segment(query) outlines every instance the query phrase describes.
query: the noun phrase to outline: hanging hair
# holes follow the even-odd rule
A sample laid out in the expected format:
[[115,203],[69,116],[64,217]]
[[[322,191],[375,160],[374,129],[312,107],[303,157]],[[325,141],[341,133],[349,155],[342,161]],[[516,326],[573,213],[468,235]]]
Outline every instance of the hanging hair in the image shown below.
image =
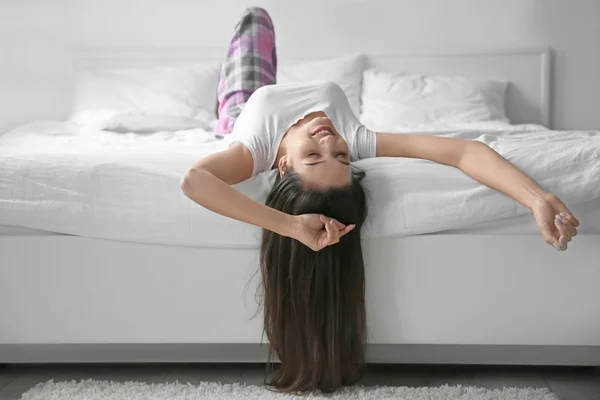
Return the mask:
[[297,240],[279,235],[268,230],[263,230],[260,252],[260,263],[264,293],[264,329],[269,341],[268,369],[274,350],[281,364],[271,381],[263,383],[277,391],[297,394],[308,391],[319,390],[324,393],[330,393],[341,387],[353,384],[364,375],[366,342],[365,277],[360,233],[367,214],[366,195],[360,182],[365,176],[364,172],[354,172],[348,187],[319,190],[307,189],[297,174],[289,168],[282,178],[278,176],[267,198],[266,205],[292,215],[311,213],[323,214],[346,224],[357,224],[354,229],[341,238],[339,242],[316,252]]

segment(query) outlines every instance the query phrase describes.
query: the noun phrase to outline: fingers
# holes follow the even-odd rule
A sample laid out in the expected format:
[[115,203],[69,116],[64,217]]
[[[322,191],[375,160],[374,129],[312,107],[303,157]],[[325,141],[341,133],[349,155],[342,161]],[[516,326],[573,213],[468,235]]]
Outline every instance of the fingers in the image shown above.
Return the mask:
[[329,222],[325,224],[326,232],[327,230],[327,235],[325,243],[325,246],[331,245],[339,242],[340,238],[340,232],[335,225],[332,219]]
[[[339,231],[333,228],[331,220],[330,222],[324,223],[324,227],[325,231],[320,233],[315,248],[312,249],[315,251],[319,251],[328,246],[334,243],[333,240],[334,231]],[[321,216],[321,222],[323,219]]]
[[334,219],[332,219],[334,225],[338,230],[342,230],[346,228],[347,226],[344,224]]
[[580,223],[576,217],[569,212],[562,212],[558,215],[560,215],[565,218],[570,222],[576,227],[579,226]]
[[559,247],[559,250],[566,250],[568,242],[570,242],[572,236],[567,226],[570,223],[565,223],[559,218],[555,218],[555,224],[558,230],[560,235],[558,243]]
[[346,225],[332,218],[322,215],[320,215],[320,220],[325,224],[330,223],[328,222],[333,221],[335,227],[337,227],[337,229],[341,230],[346,228]]
[[555,208],[556,209],[560,211],[560,215],[567,218],[575,227],[579,226],[579,221],[572,214],[567,207],[557,196],[553,195],[552,195],[550,196],[549,196],[548,200]]
[[[563,238],[566,243],[570,242],[572,234],[569,230],[568,225],[570,225],[570,223],[566,223],[559,218],[555,218],[555,224],[558,230],[559,234],[559,243]],[[561,245],[562,247],[562,242]]]
[[568,219],[564,213],[560,213],[555,216],[555,219],[559,219],[565,226],[565,227],[572,237],[577,235],[577,229],[573,223]]
[[347,226],[342,230],[340,232],[340,237],[342,237],[351,231],[355,228],[355,224],[352,224]]
[[579,222],[575,216],[571,214],[567,209],[566,212],[560,212],[559,215],[564,218],[571,223],[574,227],[578,227],[580,223]]
[[560,233],[559,235],[558,229],[553,232],[550,227],[544,227],[542,231],[541,232],[546,243],[552,246],[557,250],[560,250],[559,237]]
[[566,220],[566,218],[557,214],[554,221],[554,226],[546,225],[542,230],[542,234],[546,242],[554,247],[557,251],[563,251],[567,250],[568,244],[577,233],[577,231],[570,221]]
[[323,223],[325,231],[321,234],[317,244],[315,248],[313,248],[314,251],[318,251],[330,245],[337,244],[340,240],[340,238],[352,231],[356,225],[354,224],[346,225],[332,218],[328,217],[324,215],[319,215],[319,220]]

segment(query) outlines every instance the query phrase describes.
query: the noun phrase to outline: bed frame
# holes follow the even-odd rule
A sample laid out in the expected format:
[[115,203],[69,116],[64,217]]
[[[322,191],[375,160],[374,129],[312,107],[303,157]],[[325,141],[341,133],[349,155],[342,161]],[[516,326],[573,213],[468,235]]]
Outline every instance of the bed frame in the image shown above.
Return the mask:
[[[0,362],[266,362],[268,341],[262,334],[262,315],[256,290],[259,282],[257,249],[231,249],[143,244],[64,235],[0,236]],[[566,253],[558,253],[537,235],[436,234],[365,240],[368,329],[368,362],[403,363],[450,363],[560,365],[600,365],[600,290],[600,234],[579,235]],[[508,90],[507,113],[513,123],[537,123],[550,126],[550,54],[548,49],[457,55],[370,57],[370,64],[387,70],[507,78],[511,83]],[[206,58],[193,49],[165,50],[129,49],[125,51],[90,49],[77,53],[75,67],[187,62]]]

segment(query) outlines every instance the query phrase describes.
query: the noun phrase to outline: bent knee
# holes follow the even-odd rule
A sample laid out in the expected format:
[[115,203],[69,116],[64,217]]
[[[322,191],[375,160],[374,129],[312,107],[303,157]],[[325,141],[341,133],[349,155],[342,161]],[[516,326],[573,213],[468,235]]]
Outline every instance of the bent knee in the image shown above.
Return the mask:
[[269,14],[264,8],[256,6],[252,6],[245,9],[244,14],[243,12],[242,18],[250,17],[257,18],[265,18],[272,26],[272,20]]

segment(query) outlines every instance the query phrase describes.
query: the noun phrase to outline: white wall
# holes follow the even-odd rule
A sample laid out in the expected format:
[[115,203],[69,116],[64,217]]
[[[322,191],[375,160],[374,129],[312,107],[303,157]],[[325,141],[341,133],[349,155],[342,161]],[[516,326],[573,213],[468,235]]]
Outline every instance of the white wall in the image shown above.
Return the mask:
[[68,4],[65,0],[46,1],[42,0],[0,0],[0,133],[15,125],[33,119],[51,118],[56,119],[63,117],[69,106],[68,97],[70,89],[70,78],[69,43],[73,36],[69,33],[72,26]]
[[209,47],[225,52],[233,26],[245,6],[261,5],[270,12],[275,22],[279,56],[283,58],[299,54],[321,56],[359,51],[375,54],[455,52],[548,46],[555,51],[553,81],[553,126],[559,129],[600,129],[600,113],[596,94],[600,92],[600,49],[597,42],[600,37],[600,0],[306,0],[293,2],[286,0],[256,0],[252,2],[240,0],[172,0],[168,2],[157,0],[0,0],[0,130],[36,118],[63,118],[68,114],[70,90],[69,74],[71,48],[90,46],[150,46]]

